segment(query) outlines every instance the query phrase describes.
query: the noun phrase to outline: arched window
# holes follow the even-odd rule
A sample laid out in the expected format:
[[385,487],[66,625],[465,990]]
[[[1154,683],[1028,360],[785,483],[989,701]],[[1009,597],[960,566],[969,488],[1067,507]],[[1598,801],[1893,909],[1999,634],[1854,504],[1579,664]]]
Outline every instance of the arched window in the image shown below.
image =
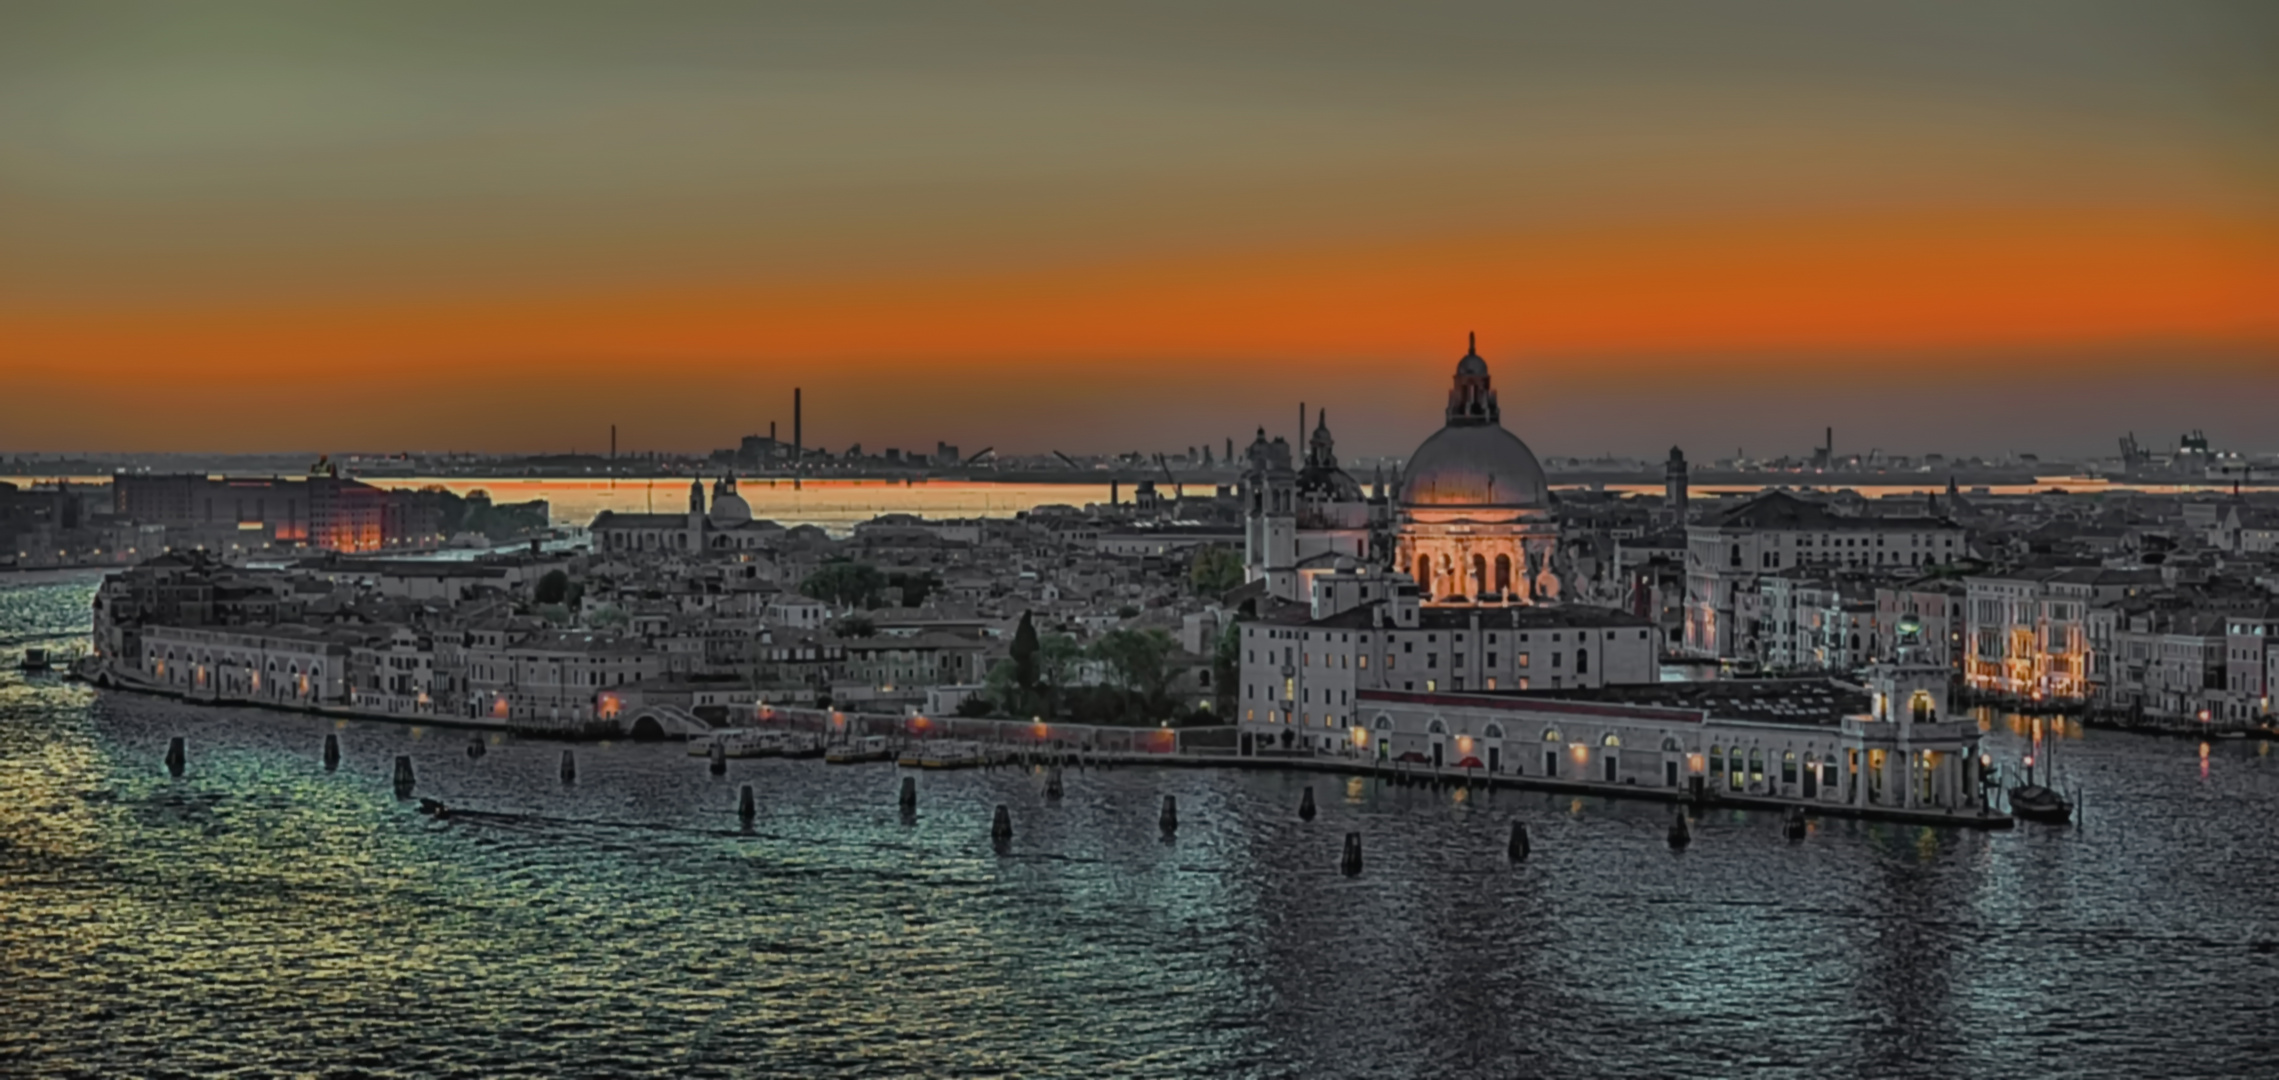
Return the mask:
[[1751,783],[1761,783],[1764,779],[1762,751],[1754,748],[1750,750],[1748,763]]
[[1420,555],[1417,560],[1416,567],[1416,582],[1423,596],[1429,599],[1436,596],[1433,584],[1433,577],[1431,567],[1431,558],[1427,555]]
[[1856,631],[1850,635],[1850,649],[1857,651],[1861,646],[1860,636]]
[[1720,746],[1713,745],[1709,753],[1707,770],[1710,776],[1719,776],[1725,773],[1724,765],[1725,761],[1724,749]]
[[1380,713],[1375,718],[1372,724],[1373,729],[1382,731],[1391,729],[1393,722],[1389,715]]
[[1490,739],[1501,739],[1505,737],[1505,733],[1501,723],[1490,723],[1485,727],[1484,737]]
[[1429,722],[1428,729],[1428,734],[1439,735],[1445,735],[1447,731],[1446,726],[1442,720],[1438,718],[1434,718]]
[[1487,592],[1489,583],[1487,562],[1484,556],[1476,554],[1471,557],[1469,571],[1471,579],[1471,593],[1476,597]]
[[1559,731],[1553,727],[1545,730],[1543,737],[1543,741],[1548,742],[1557,742],[1561,741],[1562,737]]
[[1494,592],[1507,595],[1512,592],[1512,561],[1508,554],[1498,554],[1494,561]]
[[1792,785],[1798,782],[1797,756],[1794,751],[1784,753],[1782,761],[1781,780],[1784,785]]
[[1674,736],[1666,736],[1662,743],[1662,750],[1665,752],[1682,752],[1682,745],[1678,739]]
[[1618,734],[1610,733],[1603,737],[1602,742],[1602,746],[1609,747],[1619,747],[1623,744]]
[[1576,662],[1575,669],[1578,674],[1586,674],[1589,670],[1589,656],[1587,650],[1578,649],[1576,653]]

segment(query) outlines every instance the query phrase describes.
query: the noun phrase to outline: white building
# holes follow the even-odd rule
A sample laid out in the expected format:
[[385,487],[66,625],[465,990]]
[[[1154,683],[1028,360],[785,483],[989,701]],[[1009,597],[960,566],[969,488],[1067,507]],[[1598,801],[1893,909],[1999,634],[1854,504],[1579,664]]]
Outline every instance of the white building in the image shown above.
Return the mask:
[[1984,803],[1986,776],[1976,722],[1951,715],[1946,704],[1947,670],[1939,666],[1903,664],[1873,668],[1866,689],[1822,679],[1683,683],[1518,695],[1367,689],[1358,699],[1364,725],[1356,741],[1356,753],[1382,765],[1459,768],[1581,791],[1846,810],[1863,815],[1965,823],[2000,819]]
[[1856,516],[1836,513],[1825,505],[1776,490],[1688,527],[1685,650],[1694,655],[1729,660],[1763,661],[1768,651],[1766,620],[1757,606],[1759,576],[1803,567],[1826,573],[1842,571],[1899,573],[1952,562],[1967,555],[1964,528],[1945,518]]
[[2092,700],[2101,665],[2095,659],[2093,644],[2102,635],[2091,619],[2094,608],[2128,599],[2161,584],[2158,571],[2072,567],[2029,569],[1971,576],[1965,580],[1965,683],[1974,692],[2024,700],[2079,702]]
[[1394,598],[1340,610],[1284,606],[1241,625],[1240,685],[1235,705],[1244,752],[1276,749],[1339,752],[1355,746],[1362,721],[1356,702],[1363,691],[1417,693],[1552,690],[1654,682],[1658,677],[1659,644],[1651,620],[1607,609],[1550,606],[1448,607],[1420,605],[1413,588],[1402,581]]
[[149,626],[141,632],[140,676],[194,696],[306,704],[336,704],[346,701],[351,638],[297,624],[276,626],[220,628]]

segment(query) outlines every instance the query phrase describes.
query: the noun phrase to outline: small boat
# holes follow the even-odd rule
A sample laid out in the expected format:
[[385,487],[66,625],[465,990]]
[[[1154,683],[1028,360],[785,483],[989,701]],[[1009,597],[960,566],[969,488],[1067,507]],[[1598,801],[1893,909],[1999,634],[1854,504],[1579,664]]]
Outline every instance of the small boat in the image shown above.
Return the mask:
[[826,762],[832,764],[849,764],[884,761],[892,758],[893,754],[886,737],[874,735],[864,737],[832,749],[825,756]]
[[785,732],[774,735],[773,754],[788,758],[801,759],[825,757],[826,748],[820,735],[806,732]]
[[46,649],[35,647],[26,647],[19,662],[19,669],[28,672],[45,672],[51,670],[52,661]]
[[905,752],[899,760],[900,764],[927,769],[952,769],[977,767],[988,763],[988,757],[979,744],[961,740],[933,740]]
[[2055,824],[2064,824],[2070,821],[2072,806],[2059,792],[2041,785],[2029,783],[2013,787],[2010,791],[2011,812],[2014,816],[2026,820]]
[[725,729],[691,737],[688,744],[688,755],[701,757],[710,756],[717,745],[723,757],[741,759],[774,756],[781,752],[779,740],[783,737],[777,733],[750,729]]

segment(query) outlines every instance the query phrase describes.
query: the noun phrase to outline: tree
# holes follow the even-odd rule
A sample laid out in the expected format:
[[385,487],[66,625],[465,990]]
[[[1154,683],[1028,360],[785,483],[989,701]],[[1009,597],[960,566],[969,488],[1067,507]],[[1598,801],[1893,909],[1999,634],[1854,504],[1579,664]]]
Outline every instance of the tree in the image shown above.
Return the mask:
[[900,591],[900,606],[913,608],[923,606],[929,595],[940,588],[940,582],[932,570],[919,573],[895,573],[887,576],[887,587]]
[[990,699],[978,694],[971,694],[960,701],[956,709],[957,716],[969,718],[980,718],[989,716],[994,710],[994,705]]
[[1024,610],[1018,625],[1009,651],[1014,667],[1013,675],[1015,684],[1024,694],[1033,693],[1039,682],[1040,672],[1039,656],[1040,652],[1039,638],[1030,613]]
[[1039,681],[1047,692],[1057,697],[1058,692],[1073,684],[1078,675],[1078,666],[1085,656],[1084,647],[1071,635],[1056,633],[1048,633],[1041,636],[1039,654]]
[[562,604],[569,588],[568,575],[560,568],[549,571],[541,577],[534,590],[534,601],[541,605]]
[[1213,545],[1196,550],[1189,567],[1189,583],[1198,595],[1217,596],[1243,585],[1246,571],[1241,554],[1229,546]]
[[1212,658],[1212,677],[1216,710],[1220,716],[1231,718],[1237,705],[1236,686],[1240,677],[1240,653],[1241,629],[1239,621],[1230,621],[1218,638],[1214,646]]
[[885,577],[871,565],[842,560],[833,560],[822,565],[801,582],[799,590],[803,595],[832,604],[844,610],[875,607],[880,593],[885,586]]
[[842,638],[866,638],[876,636],[876,627],[874,622],[868,615],[854,614],[839,618],[832,623],[832,631]]
[[1088,653],[1105,667],[1110,679],[1130,697],[1149,710],[1162,712],[1167,706],[1169,685],[1175,673],[1170,659],[1177,646],[1174,640],[1161,629],[1113,630],[1094,642]]

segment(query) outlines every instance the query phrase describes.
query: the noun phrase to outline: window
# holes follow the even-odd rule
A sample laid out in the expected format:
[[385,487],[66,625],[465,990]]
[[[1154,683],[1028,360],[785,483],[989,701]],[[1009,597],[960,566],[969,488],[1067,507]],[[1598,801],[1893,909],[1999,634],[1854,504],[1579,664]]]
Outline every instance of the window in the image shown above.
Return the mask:
[[1526,652],[1522,652],[1517,655],[1517,666],[1524,669],[1530,666],[1530,654]]

